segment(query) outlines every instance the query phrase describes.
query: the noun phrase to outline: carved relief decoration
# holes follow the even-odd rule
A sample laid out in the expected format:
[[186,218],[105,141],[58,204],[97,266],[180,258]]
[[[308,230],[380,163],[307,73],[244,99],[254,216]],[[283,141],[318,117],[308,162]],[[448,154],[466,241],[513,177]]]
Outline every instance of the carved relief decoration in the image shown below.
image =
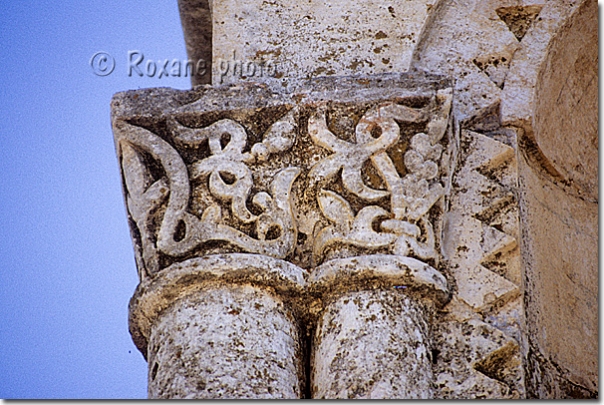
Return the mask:
[[228,111],[218,117],[175,110],[157,119],[155,124],[123,120],[114,125],[123,176],[127,206],[137,250],[138,267],[142,277],[151,276],[171,263],[200,255],[229,252],[255,253],[287,260],[307,268],[335,258],[376,253],[416,258],[437,268],[440,255],[440,223],[451,170],[449,166],[452,132],[449,121],[452,93],[447,88],[427,95],[348,103],[325,102],[289,105],[254,115],[254,111]]

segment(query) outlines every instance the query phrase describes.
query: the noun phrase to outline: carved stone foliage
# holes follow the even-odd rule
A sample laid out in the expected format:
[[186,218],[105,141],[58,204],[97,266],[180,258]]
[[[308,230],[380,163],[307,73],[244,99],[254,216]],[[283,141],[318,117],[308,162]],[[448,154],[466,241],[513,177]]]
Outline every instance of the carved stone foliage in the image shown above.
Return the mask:
[[451,172],[451,151],[455,144],[449,121],[452,93],[450,88],[435,80],[412,89],[389,77],[378,86],[369,86],[361,80],[343,84],[344,92],[327,85],[307,88],[289,96],[277,95],[265,89],[252,87],[226,90],[201,89],[193,102],[171,94],[172,103],[160,104],[159,111],[142,111],[126,93],[115,101],[113,122],[127,205],[141,277],[152,276],[172,263],[207,254],[246,252],[283,259],[307,269],[329,260],[371,254],[387,254],[418,259],[435,267],[439,265],[441,221]]
[[[218,242],[238,250],[284,259],[291,251],[296,239],[296,225],[293,219],[290,194],[292,183],[301,171],[296,167],[286,167],[274,173],[269,173],[270,179],[266,190],[252,192],[254,181],[250,163],[268,158],[270,154],[283,152],[290,148],[295,137],[290,113],[268,128],[262,142],[256,143],[250,152],[242,152],[247,143],[246,129],[233,119],[222,119],[202,128],[185,127],[172,117],[166,121],[172,144],[151,130],[130,125],[120,138],[119,145],[125,185],[127,192],[127,207],[140,235],[144,267],[151,275],[161,268],[160,255],[177,258],[199,250],[211,251]],[[199,149],[203,143],[206,148],[207,156],[186,163],[178,149]]]

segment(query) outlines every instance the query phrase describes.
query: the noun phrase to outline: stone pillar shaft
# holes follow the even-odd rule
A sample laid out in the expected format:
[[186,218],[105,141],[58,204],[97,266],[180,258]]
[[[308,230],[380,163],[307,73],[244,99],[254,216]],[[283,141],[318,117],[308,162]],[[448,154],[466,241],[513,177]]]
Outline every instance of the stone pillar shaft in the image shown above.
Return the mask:
[[399,291],[370,290],[344,294],[327,305],[319,321],[313,342],[312,381],[312,397],[319,399],[424,399],[433,397],[432,383],[433,379],[429,328],[423,308],[412,298]]
[[[263,85],[246,84],[229,88],[202,87],[189,92],[155,89],[124,93],[113,99],[113,122],[141,283],[130,303],[130,328],[135,343],[149,360],[149,397],[154,398],[301,398],[312,383],[314,398],[427,398],[433,395],[427,305],[444,306],[449,298],[448,282],[440,270],[441,216],[445,209],[444,198],[449,185],[455,132],[448,123],[452,97],[450,82],[440,77],[413,74],[321,79],[301,84],[294,93],[281,93]],[[318,325],[314,340],[314,361],[300,348],[309,344],[299,333],[311,330]],[[394,286],[406,287],[405,295]]]
[[159,317],[152,328],[148,349],[149,370],[148,391],[150,398],[167,399],[245,399],[295,399],[301,397],[302,371],[298,331],[291,315],[280,300],[259,289],[249,286],[220,286],[212,285],[176,301]]

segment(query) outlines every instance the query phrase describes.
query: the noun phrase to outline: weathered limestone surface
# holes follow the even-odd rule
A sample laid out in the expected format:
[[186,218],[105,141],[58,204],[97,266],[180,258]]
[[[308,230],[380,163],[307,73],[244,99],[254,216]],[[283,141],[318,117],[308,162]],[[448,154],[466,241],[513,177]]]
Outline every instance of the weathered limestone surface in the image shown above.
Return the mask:
[[[537,85],[539,72],[548,53],[548,45],[555,36],[561,27],[569,18],[581,3],[581,0],[567,0],[565,1],[551,1],[535,3],[536,6],[543,5],[542,9],[530,25],[510,65],[502,95],[501,108],[501,120],[504,125],[522,127],[531,123],[535,113],[535,106],[537,101],[535,92]],[[595,26],[590,29],[595,31]]]
[[[525,396],[522,358],[528,350],[525,333],[520,255],[518,210],[516,193],[517,185],[516,141],[515,132],[501,128],[499,110],[510,64],[543,5],[496,1],[453,1],[440,4],[415,51],[412,66],[417,69],[451,75],[456,78],[456,93],[452,114],[461,121],[462,128],[457,167],[454,177],[449,211],[445,217],[443,246],[456,286],[456,293],[449,305],[443,309],[445,315],[437,325],[436,341],[440,351],[435,357],[437,368],[437,398],[516,398]],[[464,332],[470,324],[485,331],[483,339],[476,339]],[[480,365],[490,362],[493,357],[501,356],[497,363],[498,371],[481,369]],[[459,356],[461,346],[473,355]],[[513,375],[515,378],[502,379],[499,374]],[[465,357],[465,361],[457,362],[451,359]]]
[[114,127],[123,173],[129,211],[136,235],[138,265],[142,278],[152,277],[173,261],[210,254],[248,252],[288,260],[302,268],[310,268],[326,260],[368,253],[389,253],[405,257],[411,255],[438,266],[440,254],[440,217],[443,211],[444,196],[449,185],[452,136],[448,126],[452,94],[442,79],[395,75],[363,79],[347,78],[319,81],[289,94],[274,93],[261,86],[235,86],[228,89],[199,88],[188,93],[166,90],[154,90],[124,93],[113,100]]
[[539,72],[535,95],[536,99],[533,126],[535,141],[541,151],[547,158],[552,167],[571,188],[567,191],[588,202],[598,202],[598,114],[598,57],[597,2],[589,0],[579,8],[571,18],[559,31],[549,46],[549,51]]
[[433,397],[433,380],[431,356],[431,338],[425,312],[412,298],[405,296],[404,289],[390,291],[362,291],[345,294],[328,305],[319,322],[313,343],[312,379],[313,383],[312,389],[313,399],[424,399]]
[[455,78],[457,94],[453,111],[458,119],[463,120],[470,118],[478,112],[499,101],[508,66],[518,46],[518,40],[495,11],[504,4],[500,1],[478,1],[454,0],[442,2],[436,10],[430,26],[420,41],[413,57],[413,67],[417,69],[445,74]]
[[315,317],[317,324],[312,343],[311,372],[311,394],[313,398],[371,399],[398,398],[432,398],[433,392],[432,353],[433,349],[431,327],[435,308],[440,308],[449,301],[449,291],[446,277],[430,266],[414,258],[383,255],[370,255],[328,261],[312,271],[308,279],[308,288],[319,297],[320,309]]
[[437,364],[434,370],[437,398],[446,399],[483,399],[487,398],[514,399],[522,398],[524,394],[524,373],[522,367],[522,356],[518,349],[517,342],[487,323],[476,319],[467,319],[460,323],[460,318],[448,317],[448,319],[435,325],[433,351]]
[[[212,255],[186,260],[172,265],[156,276],[143,278],[130,302],[130,331],[136,345],[146,358],[153,324],[176,300],[195,294],[209,285],[216,287],[221,285],[230,286],[250,285],[270,292],[274,295],[284,297],[299,296],[306,285],[306,273],[303,269],[284,261],[265,256],[236,253],[232,254]],[[296,301],[288,300],[292,305],[290,309],[296,309]]]
[[149,398],[197,399],[232,398],[268,399],[272,398],[291,399],[300,398],[303,391],[302,383],[304,374],[297,326],[292,316],[280,300],[261,290],[248,286],[228,286],[221,285],[206,287],[173,303],[159,318],[153,326],[149,343]]
[[[178,3],[181,22],[184,34],[185,43],[189,59],[195,66],[201,69],[191,76],[192,85],[210,84],[212,77],[212,24],[211,1],[205,0],[179,0]],[[205,70],[200,68],[205,67]]]
[[527,286],[527,321],[530,333],[531,349],[529,358],[534,368],[530,378],[536,396],[553,398],[568,397],[580,398],[594,396],[597,391],[598,371],[598,279],[597,262],[593,259],[598,256],[598,205],[569,195],[555,185],[534,173],[526,161],[521,160],[523,196],[523,213],[526,229],[523,233],[523,244],[525,251]]
[[[213,84],[236,83],[245,80],[260,82],[270,82],[290,88],[293,79],[335,75],[344,76],[354,74],[373,74],[391,72],[404,72],[409,69],[412,53],[437,0],[412,0],[387,2],[376,0],[357,2],[342,0],[324,2],[279,0],[275,1],[252,0],[243,3],[233,0],[212,1],[213,35]],[[260,72],[259,67],[264,66],[269,62],[274,65],[274,73]],[[235,72],[234,61],[241,61]]]
[[[460,163],[454,181],[454,192],[446,225],[446,257],[450,259],[460,292],[449,306],[459,319],[480,318],[516,340],[527,361],[527,396],[552,398],[597,396],[595,377],[597,315],[593,310],[597,272],[596,233],[597,209],[581,199],[597,203],[597,153],[595,63],[597,56],[596,1],[451,1],[437,8],[416,49],[412,66],[433,73],[450,74],[457,79],[453,113],[469,131],[462,132]],[[528,327],[524,326],[521,298],[524,294]],[[485,155],[479,162],[473,162],[477,152]],[[557,185],[547,184],[545,177]]]
[[[485,118],[496,110],[497,114],[486,122],[498,124],[502,122],[507,125],[530,121],[534,110],[536,79],[538,69],[545,57],[547,45],[561,25],[576,8],[580,1],[492,0],[453,0],[438,3],[414,51],[411,68],[433,73],[448,75],[456,79],[456,97],[453,114],[462,121],[478,118]],[[502,115],[499,119],[499,109]]]
[[[350,316],[348,309],[333,307],[334,297],[342,294],[371,301],[364,324],[357,331],[381,330],[381,323],[370,316],[376,311],[392,329],[365,341],[381,340],[391,353],[409,351],[412,355],[366,362],[361,368],[376,375],[370,397],[431,397],[430,313],[424,306],[444,306],[451,296],[441,251],[442,218],[453,171],[456,135],[448,117],[453,97],[446,79],[421,75],[385,75],[362,78],[321,79],[301,86],[293,93],[274,93],[265,86],[249,85],[218,89],[204,86],[190,92],[156,89],[124,93],[113,98],[113,121],[141,281],[129,308],[132,337],[149,359],[151,398],[185,397],[208,398],[244,397],[263,398],[300,397],[303,384],[317,383],[316,396],[354,395],[347,386],[364,375],[344,375],[337,392],[321,391],[321,371],[306,382],[299,370],[305,356],[299,349],[312,345],[303,335],[333,315],[336,323]],[[286,369],[278,380],[272,368],[248,385],[248,379],[268,362]],[[321,352],[331,333],[325,327],[315,334],[315,349]],[[322,370],[333,361],[328,353],[313,356],[315,370]],[[244,353],[241,365],[231,351]],[[178,352],[184,362],[170,364]],[[223,325],[227,328],[218,332],[208,325]],[[261,320],[257,327],[249,326],[253,318]],[[394,315],[402,307],[409,316]],[[355,332],[350,330],[346,339],[355,339]],[[206,370],[194,380],[195,370]],[[381,305],[374,294],[387,299]],[[274,354],[274,343],[283,349]],[[421,375],[423,384],[412,384]],[[267,388],[274,378],[276,387]]]
[[531,132],[523,133],[524,147],[520,156],[523,230],[523,253],[526,277],[528,334],[531,343],[529,384],[535,396],[551,398],[567,397],[578,398],[597,396],[598,386],[598,161],[598,96],[597,1],[587,1],[579,6],[549,45],[547,56],[540,68],[535,95],[536,101]]
[[[490,137],[464,129],[461,134],[460,161],[454,179],[450,210],[447,214],[444,229],[444,250],[457,285],[457,293],[449,305],[444,308],[442,321],[436,323],[437,332],[435,340],[440,352],[434,357],[438,370],[438,392],[440,398],[521,398],[525,395],[522,357],[527,350],[521,292],[520,256],[517,240],[519,236],[517,207],[515,193],[517,178],[517,167],[513,148]],[[480,338],[475,338],[473,328],[481,329]],[[514,378],[501,379],[501,375],[510,375]],[[481,364],[492,364],[487,370]],[[465,355],[459,355],[462,347]]]

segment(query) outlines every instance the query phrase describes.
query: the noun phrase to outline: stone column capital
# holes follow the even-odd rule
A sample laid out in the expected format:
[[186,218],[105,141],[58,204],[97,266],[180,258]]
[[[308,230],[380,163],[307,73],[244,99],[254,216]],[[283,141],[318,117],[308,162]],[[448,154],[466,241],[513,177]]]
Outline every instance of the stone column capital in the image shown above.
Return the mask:
[[[283,92],[269,85],[246,83],[222,87],[201,86],[189,91],[154,89],[125,92],[114,96],[112,120],[140,281],[130,304],[130,331],[137,346],[149,360],[151,397],[273,397],[264,388],[273,377],[279,379],[278,397],[297,397],[306,383],[301,366],[311,347],[327,359],[347,348],[326,324],[326,316],[344,324],[349,310],[375,316],[380,345],[395,351],[406,335],[421,347],[407,361],[428,388],[432,380],[428,321],[433,308],[442,308],[451,299],[443,251],[443,221],[459,146],[458,128],[450,117],[453,94],[451,81],[442,77],[413,73],[354,77],[325,78],[292,82],[292,92]],[[410,382],[397,387],[386,381],[406,368],[397,360],[369,391],[374,396],[386,395],[430,397],[432,389],[416,392]],[[255,379],[255,362],[245,362],[246,356],[265,359],[271,371],[246,389],[242,379],[229,382],[219,374],[228,370]],[[335,378],[333,389],[324,384],[311,389],[312,395],[365,397],[342,388],[346,381]],[[253,317],[263,317],[254,330],[269,340],[260,342],[245,334]],[[322,360],[313,355],[312,378],[320,378]],[[200,366],[213,370],[197,382],[196,371]],[[281,354],[272,347],[273,336],[287,349]],[[366,303],[372,307],[349,309],[349,301]],[[168,361],[180,352],[182,364]],[[278,378],[280,364],[289,371]],[[218,314],[194,312],[196,307]],[[393,329],[381,334],[379,325]],[[185,340],[177,330],[187,329]],[[244,358],[233,355],[241,349]],[[206,325],[212,319],[218,326]]]
[[382,254],[416,258],[437,269],[440,261],[440,219],[443,213],[457,146],[453,127],[449,125],[452,92],[448,81],[438,77],[409,74],[351,78],[323,79],[304,82],[292,93],[278,93],[263,85],[244,85],[221,88],[201,87],[188,92],[160,89],[121,93],[113,99],[113,124],[141,281],[154,277],[174,263],[201,256],[230,253],[250,253],[282,259],[308,270],[330,260],[356,256]]

